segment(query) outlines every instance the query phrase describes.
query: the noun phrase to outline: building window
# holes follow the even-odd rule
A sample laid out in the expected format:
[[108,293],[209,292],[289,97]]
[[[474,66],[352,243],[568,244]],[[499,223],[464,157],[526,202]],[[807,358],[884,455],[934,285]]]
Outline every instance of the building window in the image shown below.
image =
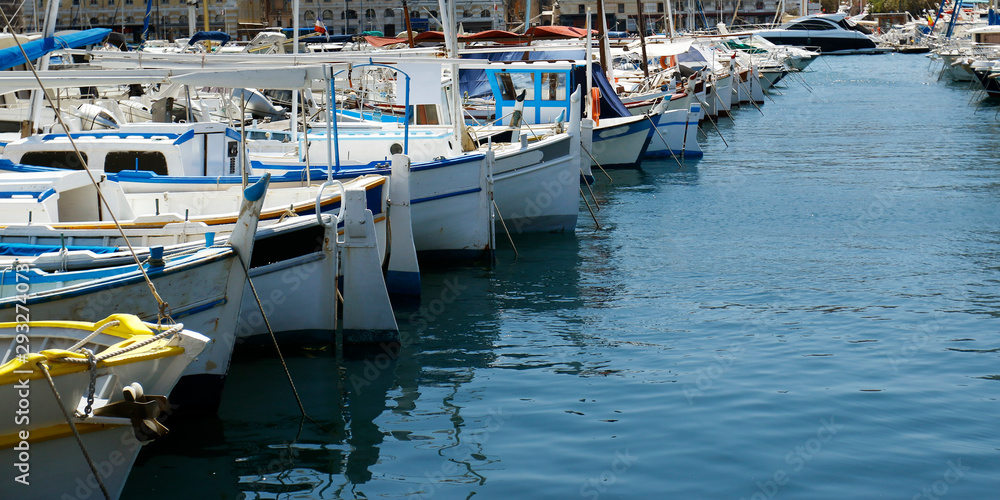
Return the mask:
[[660,13],[664,12],[664,4],[663,2],[659,2],[658,4],[657,2],[657,12]]
[[366,20],[376,19],[376,14],[374,10],[375,9],[367,9],[365,13],[365,16]]
[[394,10],[392,9],[385,9],[384,13],[384,17],[387,19],[393,19],[394,17]]
[[434,18],[438,18],[438,14],[436,10],[430,10],[429,13],[430,17]]
[[621,3],[619,3],[617,8],[617,12],[620,13],[625,13],[625,4]]
[[72,4],[75,5],[79,5],[79,0],[73,0]]
[[308,10],[304,12],[303,17],[305,21],[311,22],[315,20],[315,14],[311,11]]
[[413,11],[411,11],[410,14],[411,19],[419,18],[419,13],[415,10]]
[[578,7],[578,14],[586,14],[585,5],[581,4],[579,4]]
[[95,25],[100,24],[99,21],[99,19],[95,17],[91,18],[90,19],[90,23],[91,25]]
[[180,16],[179,17],[178,24],[185,26],[188,24],[188,18],[186,15],[182,15]]
[[485,10],[484,10],[480,13],[480,17],[485,18],[491,17],[489,11]]
[[[133,4],[133,0],[125,0],[124,3],[124,4],[128,5],[132,5]],[[75,1],[77,0],[73,0]]]

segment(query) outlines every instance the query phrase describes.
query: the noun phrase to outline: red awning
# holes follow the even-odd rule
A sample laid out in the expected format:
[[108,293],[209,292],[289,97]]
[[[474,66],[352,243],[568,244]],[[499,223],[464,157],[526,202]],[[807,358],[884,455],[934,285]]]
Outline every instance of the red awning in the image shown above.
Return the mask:
[[[543,38],[581,38],[586,36],[586,29],[582,29],[568,26],[536,26],[529,29],[526,33],[536,39]],[[592,34],[597,34],[597,30],[592,30]]]
[[364,36],[365,40],[371,45],[375,47],[382,47],[395,44],[402,43],[406,43],[409,41],[405,38],[385,37],[368,36]]

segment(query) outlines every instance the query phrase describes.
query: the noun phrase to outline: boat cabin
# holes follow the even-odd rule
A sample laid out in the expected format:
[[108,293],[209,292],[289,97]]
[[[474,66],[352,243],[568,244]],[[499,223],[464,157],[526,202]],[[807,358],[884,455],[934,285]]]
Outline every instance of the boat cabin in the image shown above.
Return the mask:
[[[113,174],[125,171],[151,172],[158,175],[185,176],[193,177],[204,176],[212,177],[241,174],[242,157],[240,133],[221,123],[138,123],[123,124],[117,129],[72,133],[73,138],[90,170]],[[8,143],[1,157],[19,164],[77,170],[83,169],[66,135],[60,132],[33,136]]]
[[493,63],[485,70],[490,86],[494,93],[496,110],[497,124],[510,123],[510,116],[517,105],[518,97],[524,92],[522,116],[527,123],[551,123],[566,119],[569,115],[572,77],[572,65],[565,63],[535,62],[531,63]]

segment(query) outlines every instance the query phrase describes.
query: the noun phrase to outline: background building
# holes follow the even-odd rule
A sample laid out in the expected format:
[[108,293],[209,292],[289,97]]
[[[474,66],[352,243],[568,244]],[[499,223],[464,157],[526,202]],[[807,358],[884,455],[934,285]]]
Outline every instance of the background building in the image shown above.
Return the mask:
[[[388,37],[406,30],[403,3],[398,0],[300,0],[300,27],[307,28],[314,26],[318,17],[331,34],[355,34],[365,31],[379,31]],[[491,29],[503,29],[502,3],[479,0],[473,0],[456,5],[457,20],[468,33]],[[442,30],[437,0],[412,0],[407,2],[412,29],[416,31]],[[293,25],[292,0],[272,0],[269,15],[271,26],[289,27]]]
[[[609,30],[637,32],[638,9],[642,8],[647,24],[647,32],[665,32],[667,28],[667,7],[665,2],[670,1],[676,29],[711,29],[721,22],[738,25],[771,23],[781,7],[780,0],[674,0],[634,1],[605,1],[604,7]],[[559,25],[585,27],[587,6],[596,16],[598,0],[565,0],[556,7],[551,0],[469,0],[456,6],[458,22],[465,32],[523,27],[525,12],[530,2],[532,25],[551,23],[554,12]],[[406,30],[403,3],[399,0],[300,0],[300,28],[313,28],[318,18],[331,34],[355,34],[367,31],[378,31],[389,37]],[[293,0],[194,0],[196,30],[204,29],[204,8],[207,1],[209,29],[224,31],[241,39],[249,39],[258,31],[267,27],[293,27]],[[147,0],[59,0],[60,4],[57,29],[73,29],[105,27],[132,35],[131,41],[139,42],[142,30]],[[187,0],[152,0],[149,38],[171,39],[189,36],[189,13]],[[0,0],[5,13],[18,13],[16,23],[28,30],[40,29],[45,0]],[[413,31],[442,30],[437,0],[410,0],[407,4]],[[810,12],[820,11],[820,3],[810,3]],[[797,3],[788,5],[788,12],[797,14]]]

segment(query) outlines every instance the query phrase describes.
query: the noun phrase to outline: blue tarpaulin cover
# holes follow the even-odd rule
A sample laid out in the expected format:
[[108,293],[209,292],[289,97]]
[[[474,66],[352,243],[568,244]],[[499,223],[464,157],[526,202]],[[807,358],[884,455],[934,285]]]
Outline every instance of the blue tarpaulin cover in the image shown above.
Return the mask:
[[[7,256],[38,256],[47,253],[59,252],[62,247],[59,245],[42,245],[26,244],[2,243],[0,246],[0,255]],[[96,254],[107,254],[116,252],[120,249],[116,247],[90,246],[66,246],[67,251],[82,250],[90,251]]]
[[227,33],[220,31],[199,31],[192,36],[188,42],[188,46],[204,40],[209,40],[221,42],[222,46],[232,38]]
[[[104,28],[96,28],[87,30],[67,33],[59,36],[36,40],[22,44],[25,52],[30,60],[35,60],[50,52],[60,49],[77,47],[99,43],[105,39],[112,30]],[[27,63],[18,45],[0,49],[0,70],[6,70],[18,65]]]
[[[600,89],[600,118],[615,118],[632,116],[621,100],[616,92],[608,80],[600,64],[596,63],[592,63],[593,87]],[[575,89],[578,84],[586,90],[586,67],[581,65],[574,68],[573,83],[572,81],[571,88]],[[586,99],[581,99],[581,109],[585,105]]]

